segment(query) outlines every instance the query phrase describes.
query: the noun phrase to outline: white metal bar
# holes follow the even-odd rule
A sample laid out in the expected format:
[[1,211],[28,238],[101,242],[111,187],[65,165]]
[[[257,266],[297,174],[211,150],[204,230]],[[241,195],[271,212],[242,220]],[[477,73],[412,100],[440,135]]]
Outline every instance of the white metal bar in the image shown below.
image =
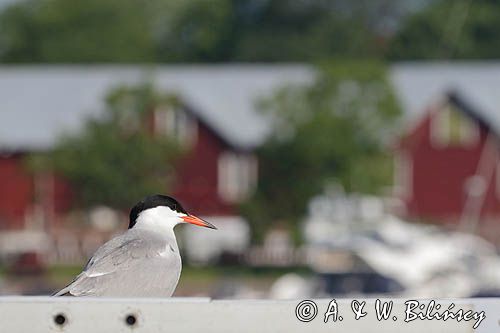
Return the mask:
[[[359,299],[359,302],[366,301],[364,309],[367,316],[356,321],[350,304],[352,300],[342,299],[337,300],[338,311],[343,320],[332,321],[330,316],[326,324],[323,319],[331,300],[326,299],[314,300],[318,310],[315,319],[309,322],[299,321],[296,316],[296,309],[300,300],[283,301],[265,300],[212,300],[205,298],[136,299],[79,298],[64,297],[0,297],[0,332],[81,332],[88,333],[107,332],[229,332],[300,332],[307,330],[314,332],[460,332],[473,332],[474,320],[458,322],[454,320],[416,320],[406,323],[404,320],[406,307],[405,300],[395,299],[390,319],[378,321],[375,314],[375,299]],[[475,311],[485,311],[486,317],[475,332],[499,332],[500,299],[465,299],[463,300],[438,300],[442,310],[446,309],[451,303],[455,304],[454,311],[459,309]],[[428,300],[420,300],[421,304],[428,304]],[[395,315],[397,320],[392,320]]]

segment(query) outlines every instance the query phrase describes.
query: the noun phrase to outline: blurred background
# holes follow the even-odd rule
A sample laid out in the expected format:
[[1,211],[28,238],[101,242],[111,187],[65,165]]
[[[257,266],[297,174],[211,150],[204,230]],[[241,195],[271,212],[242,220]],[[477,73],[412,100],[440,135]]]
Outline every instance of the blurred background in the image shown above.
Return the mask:
[[185,266],[175,296],[207,296],[215,298],[282,298],[378,296],[421,297],[500,296],[500,67],[500,0],[330,0],[165,0],[131,1],[0,0],[0,294],[48,295],[69,283],[100,244],[127,228],[129,208],[147,194],[160,193],[175,196],[189,212],[203,217],[220,228],[216,232],[184,225],[176,229]]

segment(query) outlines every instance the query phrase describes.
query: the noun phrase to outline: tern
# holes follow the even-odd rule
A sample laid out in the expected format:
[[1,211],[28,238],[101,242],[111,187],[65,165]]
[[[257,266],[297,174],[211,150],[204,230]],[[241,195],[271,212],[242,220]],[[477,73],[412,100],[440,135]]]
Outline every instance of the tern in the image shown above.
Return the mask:
[[163,195],[153,195],[145,198],[134,206],[131,210],[128,230],[123,234],[112,239],[100,247],[91,258],[82,271],[68,286],[58,292],[53,296],[94,296],[117,297],[171,297],[176,287],[180,276],[182,265],[179,250],[173,228],[180,223],[188,223],[209,228],[216,229],[212,224],[186,212],[179,202],[171,197]]

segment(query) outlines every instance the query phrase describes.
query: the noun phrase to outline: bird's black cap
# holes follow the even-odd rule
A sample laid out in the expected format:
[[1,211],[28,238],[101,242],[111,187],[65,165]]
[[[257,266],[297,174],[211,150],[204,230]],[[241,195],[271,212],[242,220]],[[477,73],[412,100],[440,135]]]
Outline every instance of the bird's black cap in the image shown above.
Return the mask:
[[188,214],[179,202],[173,198],[165,195],[156,194],[156,195],[147,196],[133,207],[130,212],[129,229],[133,227],[136,223],[137,218],[140,213],[144,210],[160,206],[165,206],[171,209],[180,213]]

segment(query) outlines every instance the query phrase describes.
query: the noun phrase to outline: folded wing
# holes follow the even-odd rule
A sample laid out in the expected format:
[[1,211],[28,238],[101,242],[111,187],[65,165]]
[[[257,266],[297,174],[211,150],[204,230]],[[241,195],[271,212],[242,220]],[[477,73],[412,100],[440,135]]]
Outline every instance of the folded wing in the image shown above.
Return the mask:
[[137,261],[153,254],[157,253],[154,242],[147,242],[136,233],[129,232],[113,239],[106,243],[98,249],[92,258],[88,262],[82,272],[66,287],[53,296],[99,296],[103,291],[98,288],[104,288],[109,285],[116,276],[116,272],[123,272],[128,270],[132,267],[137,264]]

